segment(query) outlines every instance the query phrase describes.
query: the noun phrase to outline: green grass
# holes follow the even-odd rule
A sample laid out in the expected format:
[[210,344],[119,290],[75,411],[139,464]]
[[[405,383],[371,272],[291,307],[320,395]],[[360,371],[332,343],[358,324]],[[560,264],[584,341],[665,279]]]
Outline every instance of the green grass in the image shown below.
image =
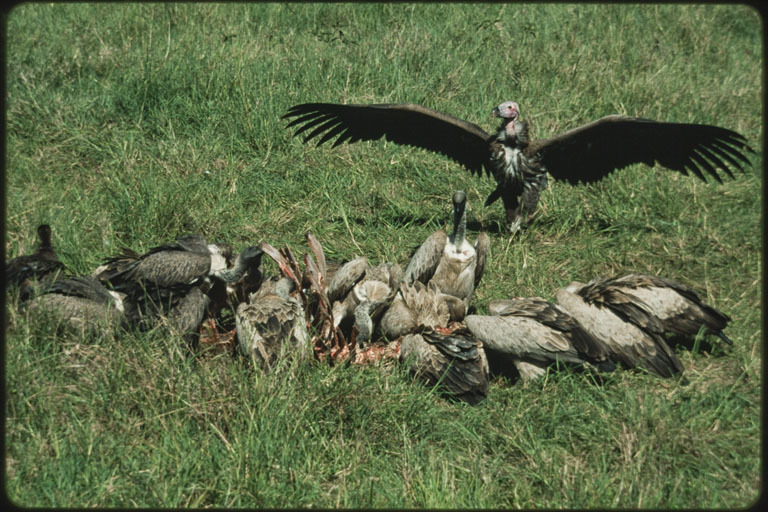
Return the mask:
[[[266,378],[228,355],[185,355],[180,341],[155,332],[82,340],[17,312],[15,298],[6,296],[5,391],[5,492],[15,504],[30,507],[73,507],[638,508],[730,508],[750,506],[761,492],[762,285],[762,24],[757,12],[743,6],[408,4],[55,4],[18,5],[6,18],[6,258],[34,250],[36,224],[50,222],[61,259],[76,273],[87,273],[124,245],[141,251],[194,231],[240,248],[262,240],[305,253],[304,232],[312,230],[330,257],[405,262],[413,249],[436,228],[449,228],[451,192],[460,187],[468,192],[471,227],[491,231],[491,257],[475,301],[480,313],[493,298],[553,294],[572,280],[628,272],[656,273],[694,286],[734,320],[727,330],[735,346],[704,351],[679,350],[690,384],[621,371],[599,386],[584,375],[553,371],[544,381],[526,386],[495,379],[487,401],[476,407],[450,403],[410,381],[402,368],[287,367]],[[417,102],[494,129],[490,109],[505,99],[518,101],[536,137],[546,137],[604,115],[618,113],[672,121],[717,124],[743,133],[758,152],[748,173],[722,185],[701,182],[660,169],[628,168],[590,187],[552,183],[542,197],[540,219],[513,241],[497,231],[504,214],[500,206],[481,207],[494,185],[438,155],[382,142],[318,149],[293,138],[280,118],[292,104],[304,102]]]

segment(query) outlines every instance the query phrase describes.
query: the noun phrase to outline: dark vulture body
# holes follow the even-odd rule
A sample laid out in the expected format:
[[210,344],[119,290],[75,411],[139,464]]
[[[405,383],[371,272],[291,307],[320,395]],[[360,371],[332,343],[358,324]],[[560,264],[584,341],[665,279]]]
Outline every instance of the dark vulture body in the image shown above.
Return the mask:
[[94,277],[109,285],[112,289],[126,294],[128,299],[136,308],[135,324],[141,329],[150,329],[162,322],[191,343],[195,340],[198,329],[206,315],[214,316],[226,304],[228,287],[241,283],[252,272],[261,281],[261,250],[256,247],[248,247],[239,254],[233,268],[229,265],[232,255],[231,247],[224,244],[209,244],[201,235],[189,235],[178,239],[174,242],[155,247],[140,255],[126,248],[117,256],[109,259],[93,273]]
[[97,333],[127,325],[135,313],[135,308],[126,298],[125,294],[108,290],[97,279],[90,277],[72,277],[41,285],[39,292],[35,297],[23,303],[27,310],[37,315],[46,315],[58,323],[81,333],[89,332]]
[[416,379],[430,386],[438,386],[439,391],[449,398],[464,401],[473,406],[487,398],[489,383],[489,371],[487,359],[481,343],[464,327],[445,333],[427,329],[419,333],[405,335],[402,339],[400,360],[408,365],[409,373]]
[[705,172],[721,182],[718,169],[733,178],[729,165],[741,172],[749,162],[743,153],[753,152],[742,135],[730,130],[712,125],[670,123],[618,115],[610,115],[544,140],[529,141],[527,123],[519,119],[520,112],[517,103],[506,102],[493,109],[493,115],[504,119],[497,133],[489,134],[477,125],[419,105],[397,104],[350,105],[323,103],[309,103],[293,106],[283,118],[293,118],[288,127],[298,126],[297,135],[308,131],[305,142],[320,136],[318,145],[338,137],[332,145],[384,138],[394,143],[413,146],[442,154],[459,163],[474,174],[480,176],[483,170],[496,179],[497,187],[486,200],[486,206],[501,198],[504,204],[509,232],[515,232],[535,211],[541,190],[547,186],[547,172],[554,178],[572,184],[597,181],[616,169],[639,163],[652,166],[656,163],[686,175],[690,172],[705,181]]
[[28,287],[27,293],[22,292],[27,297],[38,282],[49,282],[53,280],[60,274],[66,270],[64,265],[59,259],[51,243],[51,229],[49,225],[43,224],[38,226],[37,230],[39,242],[39,246],[36,252],[32,254],[19,256],[8,261],[6,265],[6,286]]
[[198,235],[188,235],[173,242],[155,247],[140,256],[127,248],[119,255],[109,259],[93,273],[101,281],[110,283],[114,288],[120,288],[135,282],[144,282],[163,287],[190,283],[198,279],[226,270],[232,255],[231,247],[224,245],[208,244],[204,238]]

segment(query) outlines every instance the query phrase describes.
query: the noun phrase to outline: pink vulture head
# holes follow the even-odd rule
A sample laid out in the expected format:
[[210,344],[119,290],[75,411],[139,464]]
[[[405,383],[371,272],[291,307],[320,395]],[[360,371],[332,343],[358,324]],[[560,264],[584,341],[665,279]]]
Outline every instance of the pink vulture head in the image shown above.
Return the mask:
[[495,117],[499,117],[513,121],[517,119],[520,115],[520,111],[519,107],[517,103],[513,101],[508,101],[502,103],[496,107],[492,111],[492,115]]

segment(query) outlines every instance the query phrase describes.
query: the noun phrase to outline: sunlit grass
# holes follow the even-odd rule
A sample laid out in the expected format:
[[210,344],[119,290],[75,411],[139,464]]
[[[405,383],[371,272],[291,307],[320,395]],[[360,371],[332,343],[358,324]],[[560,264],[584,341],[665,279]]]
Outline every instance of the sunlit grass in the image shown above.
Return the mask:
[[[124,245],[141,251],[194,231],[240,248],[262,240],[305,253],[304,232],[313,231],[331,259],[365,254],[372,262],[405,261],[433,230],[449,227],[451,193],[461,187],[469,195],[471,239],[482,229],[491,232],[491,256],[474,304],[481,313],[493,298],[538,295],[550,298],[569,281],[627,272],[656,273],[691,285],[734,319],[726,331],[736,346],[703,351],[679,350],[689,385],[622,371],[598,386],[585,374],[553,371],[544,381],[524,386],[496,378],[486,401],[475,408],[446,402],[432,391],[412,383],[402,368],[294,366],[264,377],[228,354],[186,354],[180,341],[152,331],[86,340],[26,317],[10,295],[6,307],[6,491],[14,504],[42,507],[96,507],[613,508],[727,508],[748,506],[760,493],[762,225],[762,28],[756,12],[744,6],[503,4],[32,4],[14,7],[6,24],[6,255],[11,257],[34,250],[36,224],[51,223],[56,249],[71,271],[86,274]],[[671,121],[717,124],[743,133],[758,152],[748,173],[719,186],[659,169],[632,166],[590,187],[550,182],[534,225],[510,241],[499,230],[503,209],[481,205],[494,186],[437,155],[380,141],[333,148],[301,144],[279,119],[291,105],[305,101],[421,103],[493,129],[490,109],[503,100],[517,100],[536,137],[546,137],[607,114],[621,113]]]

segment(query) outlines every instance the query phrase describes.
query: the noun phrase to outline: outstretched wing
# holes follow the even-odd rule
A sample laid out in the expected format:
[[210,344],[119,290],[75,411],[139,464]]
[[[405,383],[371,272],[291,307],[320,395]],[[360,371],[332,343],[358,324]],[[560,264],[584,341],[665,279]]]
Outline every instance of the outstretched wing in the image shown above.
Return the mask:
[[554,178],[567,181],[572,184],[597,181],[613,171],[639,162],[652,167],[655,163],[686,175],[690,172],[706,182],[705,172],[722,183],[718,169],[733,178],[732,168],[742,172],[749,162],[744,153],[755,151],[748,146],[744,137],[736,132],[718,126],[695,124],[669,123],[617,115],[611,115],[574,129],[553,138],[533,143],[525,152],[534,157],[537,153],[541,164]]
[[492,137],[477,125],[419,105],[411,104],[394,104],[352,105],[321,103],[307,103],[291,107],[283,119],[294,118],[287,127],[299,126],[295,136],[311,130],[304,138],[305,142],[322,135],[317,144],[322,144],[338,136],[333,144],[333,148],[345,142],[351,143],[359,141],[377,140],[383,137],[394,143],[413,146],[442,154],[456,161],[475,174],[480,175],[483,165],[490,157],[489,142]]

